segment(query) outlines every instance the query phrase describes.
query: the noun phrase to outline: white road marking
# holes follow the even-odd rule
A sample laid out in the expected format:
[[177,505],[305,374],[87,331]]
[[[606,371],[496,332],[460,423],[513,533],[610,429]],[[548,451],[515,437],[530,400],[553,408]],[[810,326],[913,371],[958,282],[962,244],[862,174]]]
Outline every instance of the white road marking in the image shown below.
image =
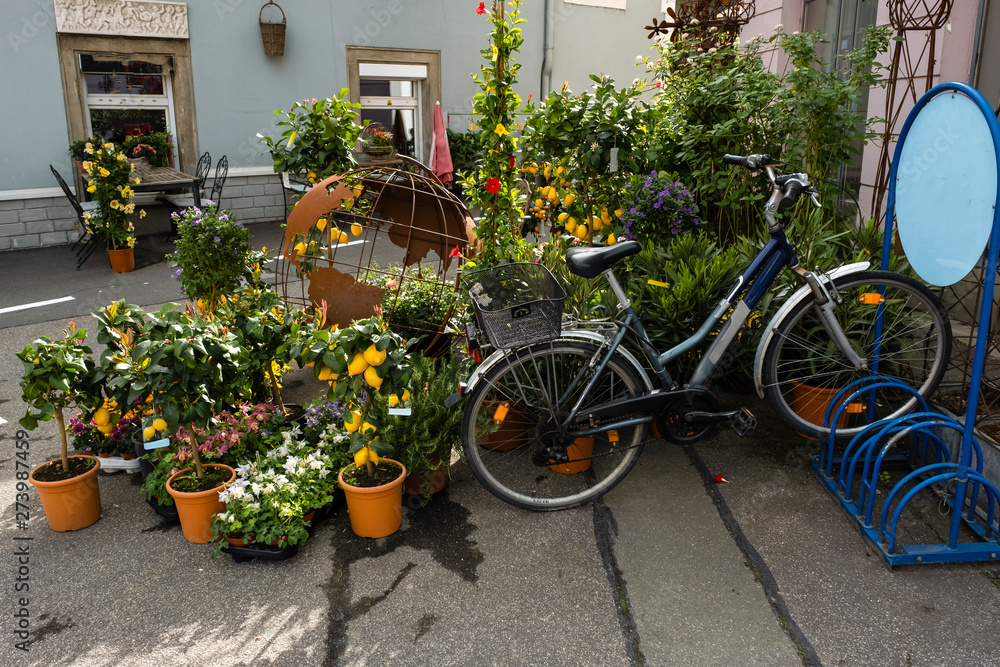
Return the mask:
[[0,308],[0,314],[34,308],[75,300],[75,297],[71,296],[68,296],[59,298],[8,307]]

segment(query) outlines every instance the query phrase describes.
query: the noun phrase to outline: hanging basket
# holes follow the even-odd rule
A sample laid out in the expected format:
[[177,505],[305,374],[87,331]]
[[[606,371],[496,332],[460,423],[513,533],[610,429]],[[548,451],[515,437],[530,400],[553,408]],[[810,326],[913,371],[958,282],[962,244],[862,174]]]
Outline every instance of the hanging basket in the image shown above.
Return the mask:
[[[268,56],[282,56],[284,51],[286,21],[284,13],[280,6],[270,0],[260,8],[259,20],[265,55]],[[263,9],[272,4],[281,12],[282,18],[280,23],[267,22],[263,21],[262,16]]]

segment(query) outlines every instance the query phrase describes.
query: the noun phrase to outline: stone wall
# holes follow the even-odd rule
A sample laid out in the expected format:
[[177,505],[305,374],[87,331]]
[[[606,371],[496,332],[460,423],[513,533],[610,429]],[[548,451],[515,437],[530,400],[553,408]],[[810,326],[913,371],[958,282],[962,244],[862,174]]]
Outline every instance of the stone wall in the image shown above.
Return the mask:
[[[60,196],[0,201],[0,251],[61,245],[75,242],[82,233],[75,212],[64,196]],[[230,210],[238,221],[246,222],[285,221],[285,212],[280,177],[274,174],[258,176],[230,176],[226,181],[222,196],[222,208]],[[135,224],[139,235],[153,231],[151,221],[163,217],[162,226],[167,225],[165,215],[156,215],[159,205],[152,201],[156,195],[141,193],[136,196],[136,203],[154,217]],[[210,197],[212,181],[211,177],[206,183],[203,199]]]

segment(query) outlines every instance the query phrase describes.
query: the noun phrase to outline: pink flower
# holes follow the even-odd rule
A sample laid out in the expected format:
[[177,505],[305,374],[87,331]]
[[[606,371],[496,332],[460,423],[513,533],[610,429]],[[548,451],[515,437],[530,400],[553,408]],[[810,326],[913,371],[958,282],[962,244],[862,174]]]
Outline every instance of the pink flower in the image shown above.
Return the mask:
[[488,179],[485,186],[487,191],[491,194],[495,194],[501,190],[501,184],[498,178],[493,177]]
[[478,15],[489,14],[489,13],[485,8],[485,3],[484,1],[479,3],[479,5],[476,10],[476,14]]
[[388,282],[387,282],[385,286],[388,289],[394,288],[398,286],[398,284],[399,284],[397,280],[392,280]]

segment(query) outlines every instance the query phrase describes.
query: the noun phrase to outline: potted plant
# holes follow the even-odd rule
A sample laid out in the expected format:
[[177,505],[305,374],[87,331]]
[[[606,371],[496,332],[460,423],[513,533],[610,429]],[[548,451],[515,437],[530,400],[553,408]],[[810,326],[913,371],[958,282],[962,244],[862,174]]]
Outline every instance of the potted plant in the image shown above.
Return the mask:
[[214,405],[231,405],[248,390],[241,369],[243,351],[236,336],[221,324],[205,320],[171,309],[174,304],[167,304],[155,315],[150,315],[141,338],[115,367],[117,376],[108,383],[117,388],[129,387],[129,402],[140,396],[152,395],[174,441],[182,423],[191,432],[190,449],[193,466],[177,471],[166,481],[165,486],[177,506],[185,538],[194,543],[211,542],[211,517],[225,507],[218,499],[218,492],[236,477],[233,468],[222,464],[202,464],[200,456],[202,444],[198,434],[209,425]]
[[92,147],[97,140],[92,138],[89,138],[71,142],[68,149],[68,153],[71,158],[80,165],[82,171],[82,164],[85,160],[89,159],[89,155],[86,150],[88,145]]
[[311,184],[323,180],[331,176],[349,171],[357,164],[353,152],[362,128],[357,122],[360,105],[349,102],[347,88],[342,88],[335,97],[318,100],[316,98],[293,104],[289,111],[278,110],[274,113],[284,118],[276,124],[286,128],[278,138],[257,134],[258,139],[267,146],[273,160],[274,172],[306,177]]
[[408,471],[404,490],[415,495],[430,495],[446,487],[450,478],[450,466],[453,447],[461,441],[462,410],[456,407],[446,408],[445,399],[456,391],[462,371],[458,361],[450,357],[435,359],[419,355],[412,355],[413,374],[409,385],[412,389],[407,405],[411,411],[409,415],[389,415],[384,430],[384,439],[395,447],[394,456]]
[[181,283],[181,293],[197,305],[200,313],[207,317],[212,316],[231,294],[237,291],[252,274],[255,257],[250,242],[250,233],[243,224],[234,220],[228,211],[220,211],[215,204],[210,203],[202,208],[193,207],[171,215],[177,226],[178,237],[175,252],[168,256],[179,264],[174,278]]
[[[84,149],[88,158],[81,164],[88,179],[87,190],[98,204],[98,210],[84,214],[84,219],[89,231],[105,239],[113,272],[128,272],[134,269],[134,259],[133,250],[135,242],[134,229],[130,219],[135,210],[135,205],[132,201],[134,194],[131,185],[140,183],[138,177],[133,177],[134,166],[128,163],[126,156],[111,143],[104,143],[97,147],[88,143]],[[139,210],[139,218],[145,217],[145,210]]]
[[77,330],[73,321],[64,338],[53,341],[43,336],[16,354],[23,363],[24,372],[20,382],[22,398],[29,408],[19,422],[26,430],[34,430],[40,421],[56,420],[61,444],[60,458],[38,466],[30,474],[17,472],[18,480],[23,474],[37,490],[50,526],[55,531],[78,530],[94,523],[101,517],[101,504],[97,473],[101,465],[94,457],[85,455],[69,456],[64,410],[69,405],[96,406],[101,398],[93,389],[98,377],[90,348],[84,345],[87,330]]
[[387,420],[389,406],[400,403],[413,372],[400,336],[390,331],[379,310],[372,318],[356,321],[343,330],[316,329],[310,344],[302,353],[304,361],[313,364],[317,379],[329,382],[328,398],[342,402],[349,411],[345,413],[344,427],[350,435],[350,452],[355,461],[341,469],[338,479],[346,497],[353,531],[361,537],[384,537],[399,529],[402,513],[402,485],[407,471],[400,463],[381,457],[392,453],[392,446],[379,436]]
[[461,306],[454,284],[442,280],[432,268],[418,265],[405,269],[390,267],[387,272],[388,279],[381,275],[373,277],[369,272],[365,281],[383,288],[385,292],[382,302],[383,312],[390,328],[404,339],[410,352],[422,352],[429,356],[439,356],[448,352],[452,336],[444,333],[454,319],[456,323],[460,318],[456,316]]
[[144,159],[151,167],[160,167],[169,166],[172,159],[172,152],[173,148],[171,136],[165,132],[155,132],[147,134],[136,134],[126,137],[121,146],[123,151],[130,160]]
[[394,151],[393,134],[379,123],[369,123],[364,129],[360,136],[362,145],[362,149],[367,155],[375,157],[383,157],[391,155]]

